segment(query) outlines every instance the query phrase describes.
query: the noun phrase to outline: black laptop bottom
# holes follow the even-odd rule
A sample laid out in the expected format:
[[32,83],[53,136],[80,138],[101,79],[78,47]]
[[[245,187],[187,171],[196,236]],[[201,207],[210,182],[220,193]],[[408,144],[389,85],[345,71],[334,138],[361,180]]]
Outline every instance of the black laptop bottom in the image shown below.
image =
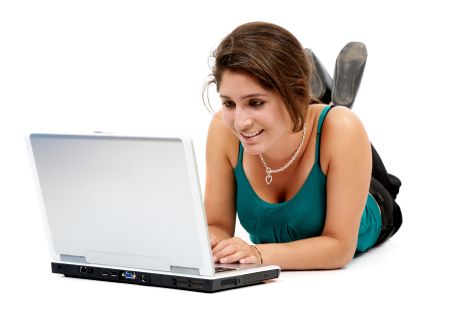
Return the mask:
[[138,285],[164,287],[188,290],[204,292],[213,292],[246,286],[263,282],[263,281],[279,277],[280,271],[276,269],[260,272],[255,272],[232,277],[217,278],[212,280],[199,278],[193,278],[181,276],[160,274],[135,271],[129,271],[107,268],[95,267],[80,265],[61,263],[57,263],[51,262],[52,273],[62,274],[68,277],[72,277],[97,280],[115,282],[134,284]]

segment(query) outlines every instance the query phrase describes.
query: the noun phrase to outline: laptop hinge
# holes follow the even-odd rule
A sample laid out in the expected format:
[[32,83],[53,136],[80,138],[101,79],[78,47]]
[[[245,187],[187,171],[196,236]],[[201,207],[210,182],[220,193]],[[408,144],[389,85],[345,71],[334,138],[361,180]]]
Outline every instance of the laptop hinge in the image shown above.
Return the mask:
[[193,268],[177,266],[171,266],[171,272],[174,273],[192,275],[200,275],[200,270],[197,268]]

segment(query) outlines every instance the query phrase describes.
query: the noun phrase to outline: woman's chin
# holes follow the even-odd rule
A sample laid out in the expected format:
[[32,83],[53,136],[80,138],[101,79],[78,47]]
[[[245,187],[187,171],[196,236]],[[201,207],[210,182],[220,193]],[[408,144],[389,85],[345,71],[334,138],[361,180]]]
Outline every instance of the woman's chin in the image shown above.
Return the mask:
[[245,150],[247,154],[256,155],[258,155],[262,153],[264,149],[263,146],[265,134],[262,130],[261,133],[253,137],[247,137],[240,133],[239,135],[239,139]]
[[241,140],[241,143],[246,153],[246,154],[253,155],[258,155],[262,153],[263,153],[264,148],[263,150],[262,144],[249,144]]

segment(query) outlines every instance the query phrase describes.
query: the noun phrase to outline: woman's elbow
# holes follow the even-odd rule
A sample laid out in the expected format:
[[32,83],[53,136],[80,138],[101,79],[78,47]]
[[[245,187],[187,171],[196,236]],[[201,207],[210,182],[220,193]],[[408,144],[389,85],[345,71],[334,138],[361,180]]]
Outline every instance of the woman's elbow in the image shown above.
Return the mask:
[[346,267],[352,260],[353,259],[353,255],[351,256],[345,256],[340,259],[336,262],[336,266],[335,269],[342,269]]
[[356,249],[356,243],[352,243],[344,242],[339,240],[335,240],[337,241],[337,251],[335,254],[334,261],[331,262],[332,269],[342,269],[346,267],[352,260],[354,256]]

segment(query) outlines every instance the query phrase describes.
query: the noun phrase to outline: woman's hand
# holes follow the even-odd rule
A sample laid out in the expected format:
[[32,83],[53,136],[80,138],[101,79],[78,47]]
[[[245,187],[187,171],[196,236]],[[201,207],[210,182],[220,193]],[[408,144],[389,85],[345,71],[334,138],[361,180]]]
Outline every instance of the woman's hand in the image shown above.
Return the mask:
[[214,259],[214,262],[227,263],[234,263],[236,262],[249,264],[250,263],[262,264],[262,259],[260,254],[256,247],[248,244],[238,237],[231,237],[233,238],[226,239],[219,242],[213,247],[212,251]]
[[213,249],[219,242],[215,235],[211,234],[209,235],[210,239],[211,248]]

